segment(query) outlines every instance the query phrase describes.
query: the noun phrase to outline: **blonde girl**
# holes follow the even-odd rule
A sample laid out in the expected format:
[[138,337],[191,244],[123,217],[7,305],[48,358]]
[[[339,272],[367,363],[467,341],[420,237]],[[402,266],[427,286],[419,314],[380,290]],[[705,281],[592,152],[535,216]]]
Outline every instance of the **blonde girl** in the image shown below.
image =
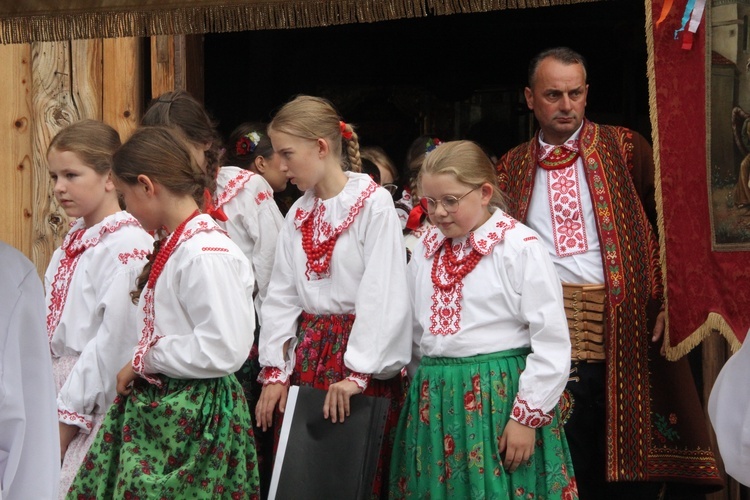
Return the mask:
[[390,478],[390,498],[531,498],[562,499],[577,498],[570,457],[556,406],[568,378],[570,362],[570,341],[563,307],[561,286],[547,252],[533,231],[506,215],[502,196],[497,189],[493,164],[477,144],[466,141],[446,142],[427,154],[418,177],[420,203],[434,225],[415,247],[408,273],[414,316],[414,350],[408,372],[413,376],[405,405],[398,424]]
[[[391,411],[378,472],[386,479],[390,444],[390,432],[400,409],[403,383],[401,369],[409,359],[410,343],[407,333],[410,318],[405,277],[405,260],[400,225],[389,193],[365,174],[357,173],[360,167],[358,137],[352,126],[344,122],[330,102],[317,97],[299,96],[281,108],[270,123],[268,130],[274,149],[282,158],[281,166],[287,176],[305,194],[292,206],[280,235],[268,297],[261,311],[260,362],[262,369],[259,379],[264,385],[256,410],[258,425],[265,429],[271,426],[275,409],[284,412],[289,384],[313,386],[328,391],[322,413],[333,422],[344,421],[348,414],[350,398],[362,393],[392,398]],[[373,490],[374,497],[381,493],[381,481],[378,475]]]
[[130,214],[121,210],[112,177],[112,155],[120,145],[119,134],[108,125],[94,120],[83,120],[66,127],[53,138],[47,150],[48,168],[56,201],[74,221],[62,244],[54,253],[45,273],[47,328],[56,384],[62,467],[60,493],[64,496],[93,439],[105,413],[116,396],[115,379],[117,372],[138,340],[135,330],[137,309],[128,299],[128,292],[144,263],[154,241]]

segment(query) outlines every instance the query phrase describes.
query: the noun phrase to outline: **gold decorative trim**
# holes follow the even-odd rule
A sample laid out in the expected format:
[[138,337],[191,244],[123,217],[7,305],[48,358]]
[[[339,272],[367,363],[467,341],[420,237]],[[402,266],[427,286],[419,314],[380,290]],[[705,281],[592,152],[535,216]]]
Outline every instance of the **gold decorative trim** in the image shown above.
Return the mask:
[[127,8],[82,11],[66,4],[75,2],[64,2],[40,15],[38,9],[16,7],[10,11],[0,9],[0,43],[24,43],[89,38],[142,37],[159,35],[216,33],[273,29],[307,28],[356,23],[364,23],[447,14],[485,12],[499,10],[589,3],[602,0],[334,0],[245,1],[239,4],[205,5],[212,2],[197,0],[184,0],[175,6],[154,7],[150,0],[129,0]]

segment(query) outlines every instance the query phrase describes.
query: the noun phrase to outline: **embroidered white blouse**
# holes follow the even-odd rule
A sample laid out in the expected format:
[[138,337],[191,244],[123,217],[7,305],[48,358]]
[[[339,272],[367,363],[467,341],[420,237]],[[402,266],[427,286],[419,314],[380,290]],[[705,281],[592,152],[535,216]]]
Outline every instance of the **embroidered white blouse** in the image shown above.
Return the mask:
[[219,169],[217,181],[217,208],[222,208],[228,219],[226,222],[217,221],[220,226],[224,228],[232,239],[241,249],[249,259],[253,268],[256,285],[255,306],[258,312],[266,296],[271,274],[278,237],[284,219],[274,200],[272,188],[261,175],[236,167],[230,166]]
[[[562,281],[573,283],[604,283],[604,275],[600,245],[590,190],[586,179],[583,162],[580,155],[573,165],[565,169],[549,172],[541,168],[537,168],[526,223],[539,234],[540,238],[549,252],[556,270]],[[555,195],[562,195],[563,202],[568,197],[568,203],[578,204],[582,213],[581,219],[561,221],[563,228],[553,229],[553,216],[560,215],[556,213],[554,200],[562,198]],[[554,231],[568,231],[577,238],[582,240],[583,247],[577,251],[558,251]],[[540,134],[539,145],[541,150],[549,150],[554,147],[543,141]],[[581,127],[569,140],[577,147]]]
[[60,422],[80,427],[86,434],[91,430],[93,414],[106,412],[116,395],[116,375],[129,359],[128,354],[137,343],[136,308],[129,295],[153,248],[153,239],[128,212],[122,211],[107,217],[91,228],[85,228],[82,218],[75,221],[61,246],[54,253],[45,274],[47,329],[52,357],[81,355],[58,394],[58,415]]
[[0,283],[0,395],[0,498],[12,500],[57,498],[60,472],[60,455],[55,388],[44,323],[44,297],[42,284],[32,263],[19,252],[6,244],[0,242]]
[[[408,267],[409,286],[413,303],[414,319],[413,359],[409,366],[410,375],[415,372],[422,356],[460,358],[527,347],[532,351],[527,357],[525,370],[521,375],[512,418],[526,425],[538,427],[551,422],[551,412],[557,404],[569,376],[570,362],[570,341],[564,310],[561,285],[548,254],[534,231],[496,208],[489,220],[469,235],[453,241],[454,252],[462,259],[474,248],[483,256],[473,270],[467,274],[455,292],[438,293],[432,282],[433,260],[442,254],[446,239],[437,228],[432,228],[418,244]],[[438,275],[446,273],[444,267],[438,266]]]
[[[389,193],[375,184],[368,175],[346,172],[348,181],[341,193],[331,199],[320,200],[309,190],[291,207],[280,235],[268,296],[261,310],[262,318],[259,351],[261,367],[276,368],[273,380],[265,379],[262,371],[260,380],[266,383],[270,381],[286,382],[293,369],[298,319],[302,310],[311,314],[356,314],[343,361],[351,371],[387,380],[400,372],[410,358],[409,320],[410,313],[406,282],[406,260],[400,224]],[[336,228],[343,228],[333,250],[329,273],[323,276],[307,271],[307,257],[302,247],[301,223],[309,217],[314,217],[314,241],[325,241]],[[286,362],[283,346],[289,339],[290,343]]]
[[159,381],[151,375],[159,374],[178,379],[200,379],[226,376],[237,371],[248,357],[253,341],[255,321],[252,303],[254,284],[253,271],[246,256],[209,215],[201,214],[190,220],[156,282],[154,290],[147,287],[143,290],[138,305],[138,321],[140,338],[133,357],[134,370],[157,385]]

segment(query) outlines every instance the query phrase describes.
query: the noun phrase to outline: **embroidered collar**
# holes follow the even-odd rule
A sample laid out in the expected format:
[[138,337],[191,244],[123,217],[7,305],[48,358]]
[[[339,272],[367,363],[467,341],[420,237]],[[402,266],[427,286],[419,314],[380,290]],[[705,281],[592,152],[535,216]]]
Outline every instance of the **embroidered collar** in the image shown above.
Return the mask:
[[[495,245],[503,241],[507,232],[515,227],[518,222],[500,209],[495,208],[490,218],[478,228],[464,237],[453,240],[454,244],[462,244],[468,239],[469,245],[482,255],[487,255],[491,252]],[[423,240],[425,247],[425,257],[430,258],[439,250],[447,239],[436,226],[431,226],[428,230]]]
[[241,169],[238,167],[223,167],[219,169],[217,180],[219,187],[217,195],[216,208],[221,210],[224,205],[237,196],[251,178],[257,174],[251,171]]
[[355,216],[361,209],[365,199],[374,193],[378,186],[368,175],[346,171],[345,174],[348,180],[341,192],[332,198],[323,200],[315,196],[313,190],[306,191],[296,204],[294,215],[294,225],[296,229],[300,229],[304,221],[316,212],[325,212],[325,220],[331,227],[336,228],[349,225]]
[[120,211],[106,217],[99,223],[85,229],[84,218],[79,218],[71,223],[69,232],[64,239],[61,248],[69,255],[76,255],[98,244],[101,239],[107,234],[113,233],[123,226],[131,225],[136,227],[140,227],[139,223],[132,215],[125,211]]
[[[218,231],[226,235],[227,235],[226,231],[220,227],[216,221],[208,214],[201,213],[189,220],[185,226],[184,230],[177,241],[174,247],[173,252],[186,240],[195,235],[196,233],[208,231]],[[169,234],[164,237],[168,238]]]
[[[545,159],[553,153],[558,146],[549,144],[544,141],[543,134],[540,130],[538,137],[538,144],[539,148],[538,153],[538,160],[540,161]],[[580,126],[575,132],[564,144],[565,149],[573,151],[579,152],[579,140],[580,134],[586,120],[583,120]]]

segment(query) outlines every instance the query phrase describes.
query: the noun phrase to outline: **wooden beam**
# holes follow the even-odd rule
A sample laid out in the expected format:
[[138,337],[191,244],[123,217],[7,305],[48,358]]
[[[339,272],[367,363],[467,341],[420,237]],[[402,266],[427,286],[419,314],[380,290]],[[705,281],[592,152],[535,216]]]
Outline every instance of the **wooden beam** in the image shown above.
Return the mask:
[[78,111],[79,119],[87,118],[99,120],[103,119],[103,96],[102,92],[103,80],[103,41],[99,38],[89,40],[75,40],[71,42],[71,80],[73,104]]
[[31,258],[32,238],[32,219],[36,209],[32,194],[33,167],[32,162],[31,59],[31,46],[26,44],[0,46],[0,66],[5,69],[4,77],[0,79],[0,95],[4,96],[0,104],[0,174],[0,183],[3,187],[3,195],[0,199],[0,240],[12,245]]
[[32,154],[33,184],[33,203],[36,209],[33,213],[31,258],[42,276],[55,248],[60,244],[68,228],[68,219],[64,212],[54,201],[46,163],[46,151],[52,137],[65,126],[79,119],[78,111],[74,106],[71,91],[71,61],[70,42],[36,42],[31,45],[32,74],[33,78],[31,95],[33,123],[32,132],[33,150]]
[[203,35],[189,35],[183,36],[175,37],[175,89],[183,89],[187,91],[200,102],[204,102],[204,54]]
[[153,99],[164,93],[175,89],[175,38],[181,38],[171,35],[165,35],[151,37],[151,98]]
[[111,125],[120,133],[121,138],[124,142],[132,133],[139,124],[143,107],[143,39],[136,38],[103,39],[103,121]]

